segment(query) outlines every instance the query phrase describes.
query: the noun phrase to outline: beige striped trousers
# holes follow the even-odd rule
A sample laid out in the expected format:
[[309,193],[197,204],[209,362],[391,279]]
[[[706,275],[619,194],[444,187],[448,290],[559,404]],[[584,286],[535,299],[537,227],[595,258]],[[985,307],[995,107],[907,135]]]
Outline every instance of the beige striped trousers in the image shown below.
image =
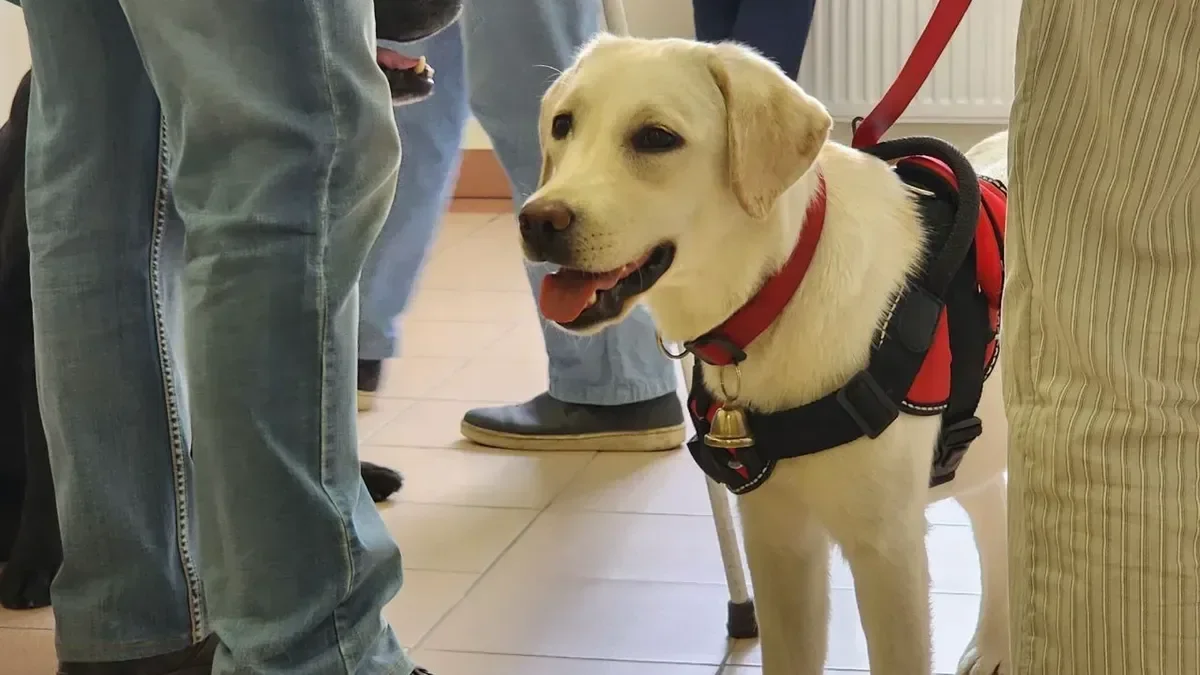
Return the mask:
[[1011,194],[1007,254],[1004,381],[1010,427],[1010,549],[1013,667],[1015,675],[1200,675],[1200,0],[1023,0],[1010,145]]

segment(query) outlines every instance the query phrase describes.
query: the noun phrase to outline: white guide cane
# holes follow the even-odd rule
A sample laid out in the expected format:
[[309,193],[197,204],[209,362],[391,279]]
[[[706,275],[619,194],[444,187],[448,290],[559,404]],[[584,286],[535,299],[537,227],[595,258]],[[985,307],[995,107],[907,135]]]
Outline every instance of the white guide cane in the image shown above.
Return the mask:
[[[749,592],[739,541],[735,527],[728,493],[725,488],[706,476],[707,488],[710,501],[729,594],[727,626],[729,637],[741,639],[757,637],[758,631],[753,600]],[[626,36],[630,35],[623,0],[603,0],[603,8],[608,31],[616,35]],[[690,392],[692,382],[693,357],[689,354],[680,361],[685,382]]]

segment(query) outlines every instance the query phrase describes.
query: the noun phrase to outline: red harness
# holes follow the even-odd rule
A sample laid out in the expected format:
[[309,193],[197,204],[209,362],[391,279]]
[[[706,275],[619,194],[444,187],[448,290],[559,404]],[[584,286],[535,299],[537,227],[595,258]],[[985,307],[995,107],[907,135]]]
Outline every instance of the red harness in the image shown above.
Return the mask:
[[[817,452],[866,436],[877,437],[902,412],[917,415],[943,414],[943,431],[931,481],[936,484],[950,479],[968,445],[980,433],[980,422],[974,416],[982,386],[997,358],[1003,273],[1003,247],[1007,198],[1003,186],[988,179],[976,179],[964,157],[942,142],[931,139],[908,139],[879,144],[878,139],[906,108],[930,72],[970,4],[969,0],[941,0],[899,77],[872,112],[856,126],[853,147],[894,162],[897,173],[904,181],[936,196],[921,200],[923,222],[941,250],[925,275],[901,295],[869,365],[837,391],[799,408],[767,414],[747,412],[756,443],[751,448],[729,449],[709,448],[700,441],[719,406],[703,385],[699,362],[689,408],[699,433],[689,446],[701,469],[736,493],[744,493],[763,483],[778,459]],[[823,230],[826,207],[825,179],[822,174],[795,247],[787,263],[761,287],[754,297],[718,327],[684,346],[702,362],[714,365],[733,365],[745,359],[745,349],[775,321],[796,293],[811,264]],[[971,354],[974,367],[952,356]],[[959,186],[959,177],[967,177],[977,188]]]

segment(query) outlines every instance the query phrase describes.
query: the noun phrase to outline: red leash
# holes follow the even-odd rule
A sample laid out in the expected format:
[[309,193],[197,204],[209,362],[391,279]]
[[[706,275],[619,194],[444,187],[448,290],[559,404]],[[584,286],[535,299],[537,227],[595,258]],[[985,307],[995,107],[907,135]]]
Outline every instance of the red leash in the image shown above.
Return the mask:
[[[821,176],[817,193],[809,205],[804,228],[790,259],[780,271],[771,277],[750,301],[719,326],[686,345],[689,350],[702,360],[712,365],[728,365],[744,357],[743,350],[772,324],[795,293],[803,279],[815,253],[823,226],[826,206],[824,176]],[[855,126],[852,147],[859,149],[876,145],[884,134],[906,109],[928,77],[969,8],[971,0],[939,0],[929,21],[897,78],[873,110]]]
[[856,121],[851,147],[859,149],[875,145],[906,109],[927,79],[969,8],[972,0],[939,0],[929,21],[896,79],[875,107],[866,117]]

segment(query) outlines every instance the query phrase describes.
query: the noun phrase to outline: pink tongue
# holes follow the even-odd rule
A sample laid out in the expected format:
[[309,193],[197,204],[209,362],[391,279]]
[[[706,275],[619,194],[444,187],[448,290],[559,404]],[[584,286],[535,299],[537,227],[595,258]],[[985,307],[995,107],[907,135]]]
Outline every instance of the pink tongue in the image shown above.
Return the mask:
[[561,270],[542,279],[539,306],[542,313],[549,320],[564,324],[573,321],[586,309],[594,292],[610,289],[622,279],[628,266],[603,274],[589,274],[571,270]]

